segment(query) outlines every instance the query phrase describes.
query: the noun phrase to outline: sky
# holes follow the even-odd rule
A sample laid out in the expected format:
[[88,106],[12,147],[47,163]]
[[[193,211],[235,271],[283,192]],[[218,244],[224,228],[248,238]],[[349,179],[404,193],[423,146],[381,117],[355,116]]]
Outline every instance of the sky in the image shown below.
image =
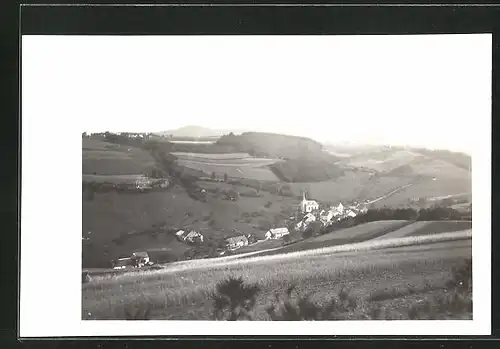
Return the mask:
[[196,125],[216,129],[240,129],[305,136],[323,142],[340,142],[423,146],[470,152],[474,145],[474,125],[478,118],[491,118],[491,34],[476,35],[350,36],[22,36],[22,77],[23,113],[32,113],[37,117],[60,117],[62,127],[66,123],[79,123],[82,132],[155,132],[174,129],[188,125]]

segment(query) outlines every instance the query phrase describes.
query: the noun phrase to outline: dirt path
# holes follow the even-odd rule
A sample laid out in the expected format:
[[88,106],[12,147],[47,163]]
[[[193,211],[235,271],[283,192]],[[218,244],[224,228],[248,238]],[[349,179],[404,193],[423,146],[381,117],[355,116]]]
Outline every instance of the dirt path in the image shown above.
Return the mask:
[[394,190],[387,194],[378,198],[368,202],[365,204],[371,204],[377,202],[386,198],[408,187],[414,185],[412,184],[408,184]]

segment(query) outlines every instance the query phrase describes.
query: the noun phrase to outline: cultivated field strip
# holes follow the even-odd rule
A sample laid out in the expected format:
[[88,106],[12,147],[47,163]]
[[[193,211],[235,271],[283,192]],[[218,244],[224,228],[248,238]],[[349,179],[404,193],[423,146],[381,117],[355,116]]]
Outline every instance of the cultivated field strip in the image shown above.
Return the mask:
[[[147,274],[151,275],[155,275],[167,273],[173,273],[191,270],[199,270],[224,267],[247,264],[255,264],[275,262],[275,263],[318,256],[324,256],[347,252],[361,252],[375,250],[401,247],[434,243],[448,241],[452,241],[468,239],[472,239],[472,230],[421,236],[416,236],[392,239],[380,240],[372,240],[364,242],[344,245],[334,246],[288,253],[252,257],[251,253],[245,256],[234,256],[173,263],[163,269],[140,272],[143,276]],[[101,278],[108,278],[110,277],[118,279],[125,278],[133,278],[137,276],[137,272],[132,272],[109,276],[104,276]]]
[[424,227],[430,223],[426,221],[419,221],[403,227],[394,231],[390,232],[386,234],[375,238],[374,240],[379,240],[397,238],[402,238],[407,236],[413,232]]
[[462,231],[464,230],[471,229],[472,225],[470,221],[420,221],[416,222],[376,238],[374,239],[378,240],[392,238],[400,238],[410,236],[417,236],[431,234],[431,235],[441,233]]

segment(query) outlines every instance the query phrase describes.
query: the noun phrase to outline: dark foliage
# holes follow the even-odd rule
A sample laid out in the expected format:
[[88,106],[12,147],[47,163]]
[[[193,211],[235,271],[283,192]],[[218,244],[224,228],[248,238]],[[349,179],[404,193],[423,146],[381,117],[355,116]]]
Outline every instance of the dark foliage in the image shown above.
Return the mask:
[[259,285],[255,284],[245,284],[241,277],[237,278],[231,277],[226,280],[219,282],[216,287],[216,291],[212,295],[212,299],[214,303],[214,318],[218,320],[227,320],[231,321],[242,320],[252,320],[253,316],[253,310],[255,306],[257,296],[261,290]]
[[354,310],[357,306],[357,302],[355,298],[349,296],[348,292],[341,290],[337,297],[333,297],[330,301],[325,304],[321,305],[312,302],[308,296],[304,296],[298,295],[295,299],[291,296],[295,289],[295,285],[291,285],[283,295],[276,294],[275,303],[266,308],[266,310],[271,320],[278,321],[326,320],[337,320],[346,319],[348,312]]

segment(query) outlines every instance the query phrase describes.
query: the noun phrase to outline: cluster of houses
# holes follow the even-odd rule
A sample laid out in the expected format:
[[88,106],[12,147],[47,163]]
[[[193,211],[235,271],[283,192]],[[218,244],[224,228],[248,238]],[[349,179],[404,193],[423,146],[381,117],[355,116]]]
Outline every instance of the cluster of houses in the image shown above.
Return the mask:
[[303,216],[301,220],[296,224],[295,228],[300,231],[305,230],[310,223],[318,221],[324,226],[328,226],[335,222],[349,217],[353,218],[357,216],[358,214],[367,212],[367,208],[361,204],[357,203],[345,206],[341,203],[335,206],[335,205],[327,209],[322,209],[320,212],[320,205],[314,200],[307,200],[304,192],[303,197],[300,205],[300,209]]

